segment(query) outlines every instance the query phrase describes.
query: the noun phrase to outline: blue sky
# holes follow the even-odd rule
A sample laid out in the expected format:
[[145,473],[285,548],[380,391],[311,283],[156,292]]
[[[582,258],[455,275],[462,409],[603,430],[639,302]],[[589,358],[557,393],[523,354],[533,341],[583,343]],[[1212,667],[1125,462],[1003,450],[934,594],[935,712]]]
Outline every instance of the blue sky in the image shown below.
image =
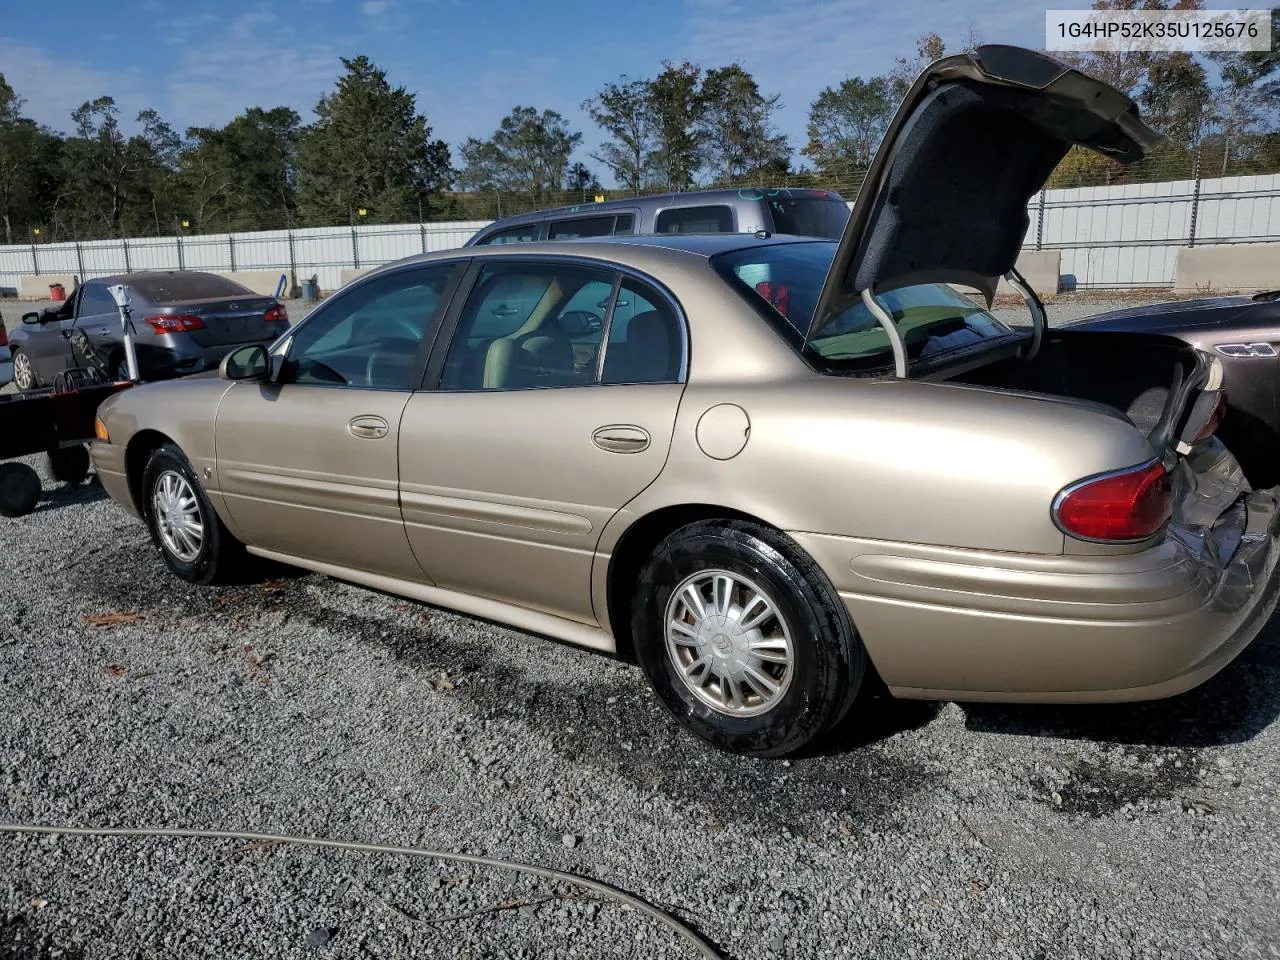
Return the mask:
[[764,92],[782,95],[779,125],[797,151],[803,144],[808,105],[821,88],[852,75],[871,75],[888,71],[896,55],[912,53],[917,36],[935,30],[953,47],[973,30],[983,41],[1039,46],[1044,42],[1044,6],[1004,0],[665,0],[611,5],[599,0],[275,0],[57,0],[56,19],[40,4],[11,2],[0,20],[0,71],[27,101],[26,114],[61,130],[70,128],[69,112],[86,99],[109,93],[129,118],[152,106],[177,128],[224,123],[248,106],[292,105],[309,123],[313,105],[340,72],[339,57],[365,53],[388,71],[391,82],[412,89],[435,132],[454,147],[468,136],[487,137],[515,104],[559,110],[585,138],[577,158],[604,174],[587,155],[601,137],[579,104],[617,75],[652,76],[663,59],[690,59],[710,68],[737,60],[756,76]]

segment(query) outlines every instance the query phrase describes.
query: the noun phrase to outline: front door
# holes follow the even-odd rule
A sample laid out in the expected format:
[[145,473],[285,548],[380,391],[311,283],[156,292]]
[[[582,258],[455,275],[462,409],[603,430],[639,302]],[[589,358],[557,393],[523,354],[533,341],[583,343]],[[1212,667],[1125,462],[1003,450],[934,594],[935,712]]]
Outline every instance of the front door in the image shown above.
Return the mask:
[[419,384],[437,321],[461,267],[455,263],[418,265],[358,283],[319,308],[292,333],[277,383],[242,382],[232,385],[219,405],[215,430],[217,482],[235,526],[248,544],[283,554],[396,577],[422,580],[422,573],[405,536],[397,494],[397,448],[401,419],[412,389]]
[[520,261],[496,257],[479,271],[445,354],[437,389],[427,389],[410,397],[400,432],[401,501],[409,542],[427,574],[438,585],[592,624],[597,622],[590,598],[591,569],[599,536],[608,520],[658,476],[666,459],[683,384],[684,331],[675,306],[648,284],[607,271],[562,260]]
[[54,378],[71,365],[71,351],[67,336],[74,327],[77,303],[83,288],[72,292],[56,312],[42,313],[43,318],[38,326],[31,328],[31,334],[25,347],[37,376],[42,383],[51,384]]

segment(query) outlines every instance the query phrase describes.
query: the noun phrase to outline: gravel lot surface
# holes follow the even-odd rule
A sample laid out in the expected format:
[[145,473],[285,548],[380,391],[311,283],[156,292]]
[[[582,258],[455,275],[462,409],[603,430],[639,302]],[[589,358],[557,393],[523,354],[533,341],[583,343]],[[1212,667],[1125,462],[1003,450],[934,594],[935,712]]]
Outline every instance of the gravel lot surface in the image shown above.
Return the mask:
[[[1274,623],[1234,665],[1197,692],[1162,703],[1106,708],[1047,708],[914,704],[868,698],[822,749],[791,762],[742,759],[714,752],[683,733],[658,707],[637,670],[601,656],[312,575],[282,575],[232,588],[192,588],[167,575],[140,525],[93,486],[60,490],[46,477],[46,500],[34,515],[0,525],[0,820],[99,826],[178,826],[283,832],[458,850],[543,864],[613,882],[689,920],[733,957],[1277,957],[1280,949],[1280,625]],[[214,841],[0,837],[0,957],[691,957],[693,952],[644,917],[562,886],[449,863]]]
[[[70,491],[45,476],[46,500],[34,515],[0,525],[0,820],[84,826],[174,826],[290,833],[462,851],[541,864],[618,884],[692,923],[732,957],[1280,957],[1280,620],[1233,665],[1199,691],[1162,703],[1096,709],[917,704],[868,697],[830,742],[795,762],[737,759],[701,746],[664,715],[637,670],[604,657],[319,577],[278,571],[240,587],[195,589],[168,575],[141,526],[91,484]],[[693,952],[648,919],[568,887],[445,862],[220,841],[0,837],[0,958],[211,957],[693,957]],[[1059,298],[1050,320],[1108,310],[1132,300]]]

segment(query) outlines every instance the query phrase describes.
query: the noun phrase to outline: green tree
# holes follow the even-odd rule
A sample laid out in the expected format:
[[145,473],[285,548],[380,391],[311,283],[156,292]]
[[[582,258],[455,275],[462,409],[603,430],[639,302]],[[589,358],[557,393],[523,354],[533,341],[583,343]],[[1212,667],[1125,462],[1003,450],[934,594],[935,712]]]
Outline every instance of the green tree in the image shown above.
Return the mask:
[[1176,52],[1152,61],[1148,68],[1145,84],[1139,96],[1147,122],[1165,134],[1178,149],[1189,152],[1198,149],[1210,118],[1210,91],[1204,68],[1187,52]]
[[0,219],[5,243],[13,243],[25,236],[25,229],[44,220],[57,189],[59,138],[21,115],[24,101],[0,74]]
[[646,159],[654,148],[654,132],[650,104],[649,81],[630,79],[624,75],[615,83],[606,84],[596,95],[583,103],[582,107],[596,124],[613,138],[601,145],[598,152],[591,154],[592,158],[605,165],[624,188],[638,195],[645,183]]
[[594,195],[601,192],[602,188],[598,178],[580,161],[571,166],[566,177],[565,189],[577,194],[581,194],[583,201],[587,198],[588,194]]
[[389,221],[408,215],[449,184],[452,176],[448,146],[441,140],[432,140],[426,117],[418,113],[415,94],[389,84],[384,71],[363,55],[341,61],[345,71],[332,92],[322,97],[315,108],[316,122],[302,133],[298,147],[298,204],[304,215],[316,222],[329,222],[364,207],[374,220]]
[[563,189],[571,154],[583,136],[568,129],[566,119],[554,110],[543,110],[540,114],[534,107],[518,106],[505,117],[489,140],[470,138],[460,148],[463,166],[458,178],[463,187],[480,190],[498,190],[525,194],[538,201]]
[[[901,101],[917,77],[929,64],[945,55],[945,44],[939,35],[931,32],[917,39],[915,57],[896,57],[895,63],[886,78],[889,94],[895,106]],[[976,39],[970,27],[970,37],[968,42],[972,43]]]
[[777,132],[773,118],[780,105],[780,95],[763,96],[754,78],[738,63],[707,71],[699,93],[703,104],[697,128],[703,139],[704,155],[715,177],[729,180],[786,170],[789,165],[790,151],[786,136]]
[[855,77],[844,80],[838,86],[824,88],[811,104],[807,129],[808,141],[802,152],[811,159],[826,176],[841,179],[855,177],[867,168],[895,110],[888,78],[876,77],[865,80]]
[[135,118],[142,131],[129,137],[122,133],[113,97],[103,96],[83,104],[71,113],[76,133],[66,141],[62,150],[64,194],[67,200],[73,227],[117,237],[153,225],[163,230],[172,215],[168,183],[180,141],[176,135],[154,110],[143,110]]
[[677,65],[670,61],[663,61],[663,69],[649,84],[649,107],[655,142],[646,159],[646,166],[654,183],[670,191],[682,191],[693,185],[703,162],[703,141],[699,128],[706,105],[700,88],[701,68],[687,61]]
[[289,224],[296,213],[296,171],[300,121],[298,114],[287,106],[268,110],[253,106],[221,128],[190,128],[187,132],[187,145],[180,157],[178,174],[188,212],[199,227],[225,225],[238,229]]

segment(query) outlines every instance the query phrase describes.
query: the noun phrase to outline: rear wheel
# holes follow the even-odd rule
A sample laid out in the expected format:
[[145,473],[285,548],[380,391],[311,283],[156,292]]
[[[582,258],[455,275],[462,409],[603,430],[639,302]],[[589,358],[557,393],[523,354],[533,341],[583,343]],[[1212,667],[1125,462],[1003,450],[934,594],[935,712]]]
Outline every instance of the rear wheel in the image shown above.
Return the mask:
[[21,391],[30,391],[39,388],[39,380],[30,357],[24,350],[16,349],[12,355],[13,369],[13,380],[16,387]]
[[699,522],[676,531],[660,544],[642,570],[631,619],[638,660],[663,704],[690,731],[724,750],[760,756],[782,756],[795,752],[840,721],[856,697],[866,669],[866,656],[848,615],[826,576],[796,545],[775,531],[747,521]]
[[243,547],[227,529],[215,512],[187,459],[175,444],[166,443],[157,448],[148,459],[143,476],[143,510],[153,541],[170,570],[185,581],[203,585],[239,580],[245,572],[248,558]]
[[41,483],[38,473],[25,463],[0,463],[0,516],[11,518],[25,516],[34,510],[39,500],[41,492]]

